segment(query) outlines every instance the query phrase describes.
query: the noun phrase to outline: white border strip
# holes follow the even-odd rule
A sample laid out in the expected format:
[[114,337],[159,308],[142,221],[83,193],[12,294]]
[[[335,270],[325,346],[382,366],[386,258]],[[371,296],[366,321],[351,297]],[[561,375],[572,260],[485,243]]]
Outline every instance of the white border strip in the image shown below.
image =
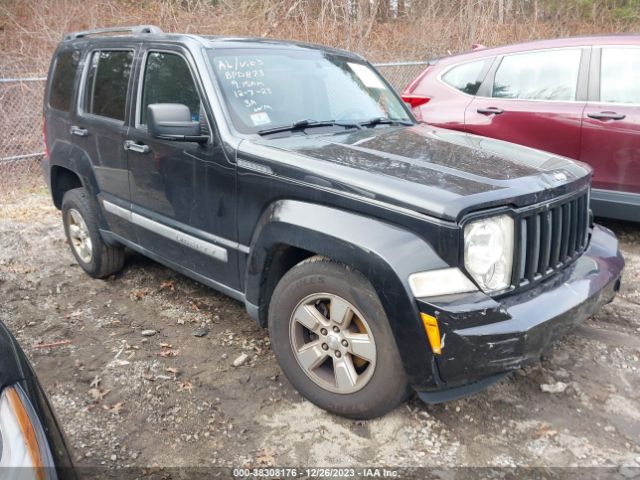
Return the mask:
[[107,201],[103,201],[103,205],[106,211],[148,230],[178,243],[216,259],[224,262],[228,262],[228,252],[225,248],[215,245],[162,224]]

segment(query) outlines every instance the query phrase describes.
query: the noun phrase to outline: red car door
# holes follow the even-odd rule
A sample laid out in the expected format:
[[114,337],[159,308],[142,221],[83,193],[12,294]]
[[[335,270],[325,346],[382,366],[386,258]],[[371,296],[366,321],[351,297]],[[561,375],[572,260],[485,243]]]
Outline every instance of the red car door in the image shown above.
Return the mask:
[[580,131],[586,95],[586,71],[589,49],[574,47],[508,54],[495,64],[477,95],[467,107],[465,113],[465,127],[468,132],[520,144],[577,159],[580,153]]
[[595,48],[589,100],[584,112],[581,151],[580,159],[594,167],[593,187],[597,189],[640,193],[640,47],[625,46]]

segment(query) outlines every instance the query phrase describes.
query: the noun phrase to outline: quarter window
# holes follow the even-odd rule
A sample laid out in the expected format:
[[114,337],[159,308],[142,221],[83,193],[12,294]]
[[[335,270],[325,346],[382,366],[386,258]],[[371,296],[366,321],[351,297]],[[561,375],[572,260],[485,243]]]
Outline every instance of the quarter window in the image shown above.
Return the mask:
[[197,121],[200,115],[200,102],[199,95],[189,68],[184,58],[178,55],[164,52],[151,52],[147,57],[143,83],[141,107],[139,111],[139,124],[146,125],[146,113],[148,105],[159,103],[174,103],[186,105],[191,112],[192,120]]
[[448,71],[442,78],[443,81],[453,87],[465,93],[472,95],[476,94],[482,82],[481,73],[486,61],[482,60],[463,64],[455,67]]
[[133,56],[133,51],[99,51],[92,54],[86,84],[84,110],[88,113],[123,121],[125,117],[126,100]]
[[600,94],[600,101],[608,103],[629,103],[640,104],[640,49],[632,48],[605,48],[602,50],[601,65]]
[[73,90],[76,71],[78,66],[80,55],[79,51],[67,51],[59,54],[56,60],[53,74],[52,75],[49,104],[53,108],[64,111],[70,111],[73,94]]
[[570,50],[553,50],[505,56],[502,61],[496,73],[493,88],[492,97],[503,98],[545,100],[561,100],[568,101],[575,100],[581,53],[580,49]]

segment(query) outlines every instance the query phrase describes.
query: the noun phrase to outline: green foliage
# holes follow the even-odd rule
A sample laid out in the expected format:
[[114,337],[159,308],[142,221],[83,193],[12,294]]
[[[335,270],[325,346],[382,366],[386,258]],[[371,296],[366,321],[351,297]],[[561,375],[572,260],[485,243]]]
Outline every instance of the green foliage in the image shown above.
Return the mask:
[[621,5],[613,9],[611,13],[613,18],[618,21],[627,22],[631,22],[640,19],[640,3],[636,0],[630,0],[632,1],[621,2],[626,5]]

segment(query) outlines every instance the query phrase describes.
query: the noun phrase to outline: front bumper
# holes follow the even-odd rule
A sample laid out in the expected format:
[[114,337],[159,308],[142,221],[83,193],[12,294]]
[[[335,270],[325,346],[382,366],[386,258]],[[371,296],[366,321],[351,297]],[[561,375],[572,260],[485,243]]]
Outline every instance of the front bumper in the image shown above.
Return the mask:
[[494,299],[480,292],[420,300],[420,310],[438,318],[443,345],[442,354],[436,357],[432,367],[441,384],[432,389],[419,389],[420,397],[429,402],[438,402],[466,395],[487,386],[507,373],[539,359],[544,351],[573,327],[593,314],[603,305],[611,301],[619,288],[624,262],[618,248],[618,242],[613,232],[595,225],[588,249],[576,261],[534,288]]

